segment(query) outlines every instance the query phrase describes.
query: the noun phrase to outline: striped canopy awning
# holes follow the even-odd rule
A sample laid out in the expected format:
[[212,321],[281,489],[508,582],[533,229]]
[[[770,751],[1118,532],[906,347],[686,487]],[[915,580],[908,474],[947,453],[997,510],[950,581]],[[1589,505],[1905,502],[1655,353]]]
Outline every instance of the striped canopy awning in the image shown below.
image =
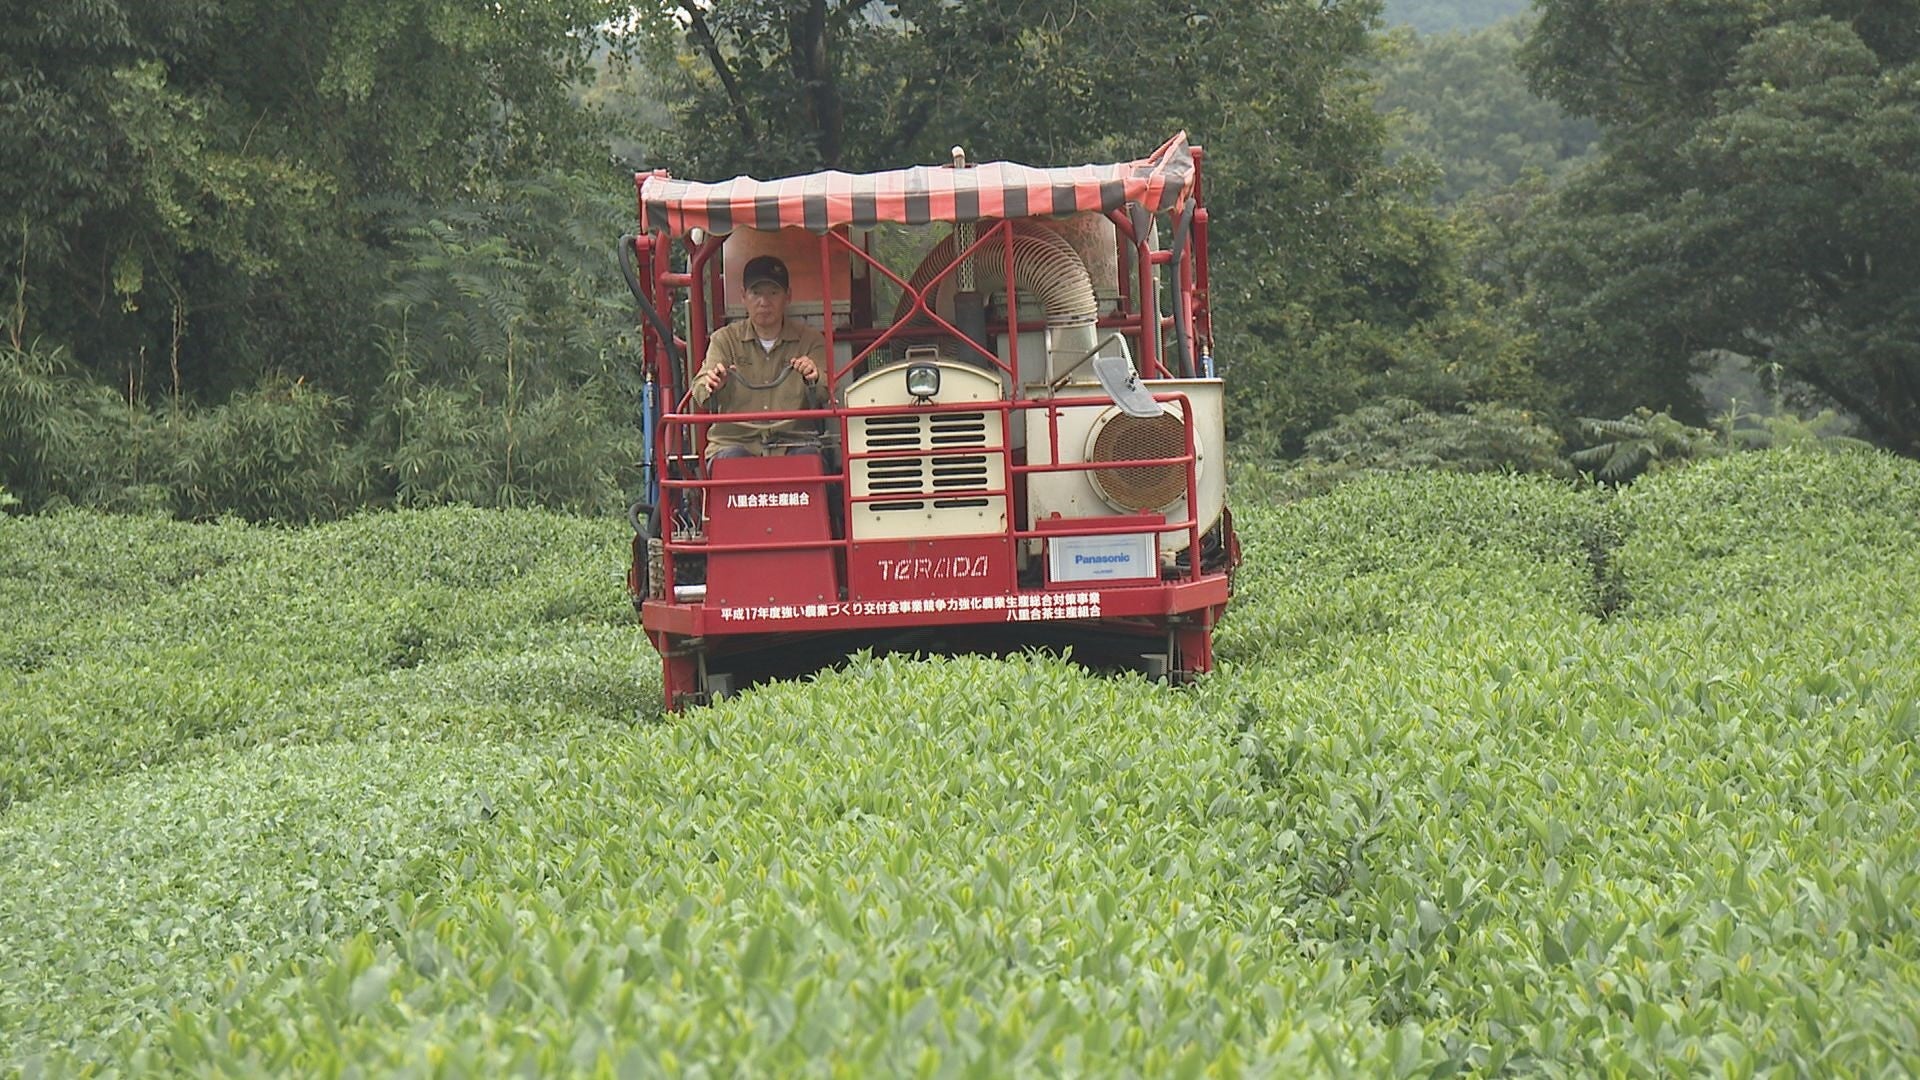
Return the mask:
[[766,181],[745,177],[714,183],[678,180],[657,174],[636,175],[644,226],[680,236],[697,227],[718,235],[742,228],[769,230],[799,226],[818,232],[845,225],[863,228],[883,222],[918,224],[1118,210],[1133,202],[1153,211],[1176,208],[1186,196],[1194,171],[1187,135],[1181,131],[1144,159],[1127,163],[1044,168],[998,161],[971,167],[924,166],[867,174],[826,171]]

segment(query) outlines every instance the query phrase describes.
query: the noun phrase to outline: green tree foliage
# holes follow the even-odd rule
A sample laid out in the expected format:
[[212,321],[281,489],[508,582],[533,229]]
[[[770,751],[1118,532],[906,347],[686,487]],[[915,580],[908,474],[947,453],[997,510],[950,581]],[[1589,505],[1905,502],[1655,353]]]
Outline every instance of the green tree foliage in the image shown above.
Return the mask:
[[1377,72],[1382,87],[1376,105],[1392,117],[1394,138],[1390,156],[1413,154],[1433,161],[1441,173],[1433,194],[1441,203],[1451,203],[1470,195],[1507,188],[1529,172],[1557,179],[1586,158],[1599,137],[1593,121],[1568,116],[1557,106],[1533,93],[1513,60],[1530,22],[1511,18],[1486,29],[1428,37],[1394,33]]
[[1774,447],[1835,452],[1853,449],[1871,449],[1871,445],[1851,435],[1852,426],[1847,419],[1830,408],[1810,417],[1801,417],[1790,414],[1758,417],[1758,429],[1736,426],[1743,417],[1729,417],[1730,424],[1721,430],[1723,438],[1744,448],[1763,449]]
[[1383,18],[1389,25],[1407,25],[1422,33],[1437,33],[1451,31],[1468,31],[1490,26],[1526,10],[1528,0],[1386,0],[1383,6]]
[[0,203],[20,208],[0,221],[7,312],[0,350],[0,466],[29,507],[73,503],[184,514],[299,520],[337,515],[365,503],[447,501],[605,508],[620,502],[617,477],[635,457],[620,380],[628,317],[608,272],[606,251],[625,219],[619,181],[582,179],[604,156],[593,112],[573,99],[613,5],[599,0],[555,0],[468,11],[429,1],[209,4],[97,0],[21,16],[28,31],[0,44],[0,132],[30,151],[0,163]]
[[635,458],[629,321],[603,252],[631,213],[623,181],[590,178],[606,154],[608,87],[632,83],[646,100],[620,114],[612,145],[694,177],[941,160],[956,141],[975,155],[1050,163],[1127,158],[1183,126],[1209,147],[1217,358],[1239,377],[1234,426],[1265,447],[1296,448],[1308,432],[1386,392],[1450,413],[1470,401],[1535,402],[1530,346],[1465,280],[1452,254],[1459,235],[1419,199],[1420,171],[1383,164],[1384,129],[1363,71],[1378,4],[1269,0],[1178,9],[1137,1],[1094,15],[1077,3],[761,0],[649,5],[617,42],[603,29],[621,4],[578,0],[452,9],[438,2],[89,0],[19,13],[0,52],[0,134],[25,151],[0,165],[0,284],[11,303],[0,361],[0,469],[29,509],[66,503],[302,520],[368,504],[611,505]]
[[[116,452],[107,431],[114,418],[133,423],[144,422],[145,414],[129,408],[109,389],[77,373],[65,349],[37,340],[27,343],[0,342],[0,467],[28,508],[40,506],[52,494],[66,495],[97,489],[96,479],[103,471],[117,479],[126,475],[123,469],[113,468],[106,458]],[[138,453],[127,453],[122,445],[119,461],[130,468],[137,464]]]
[[1539,24],[1522,57],[1535,86],[1571,111],[1595,117],[1605,130],[1605,159],[1573,180],[1533,222],[1517,266],[1552,378],[1564,385],[1578,411],[1613,416],[1643,404],[1694,423],[1705,419],[1693,377],[1720,355],[1737,354],[1809,396],[1848,409],[1875,443],[1920,453],[1920,254],[1910,230],[1920,203],[1920,7],[1830,0],[1653,5],[1625,0],[1542,0]]
[[479,177],[592,161],[591,128],[568,94],[594,28],[613,7],[602,0],[544,0],[476,10],[427,0],[238,0],[87,0],[57,4],[9,3],[0,55],[0,138],[11,150],[0,166],[0,284],[22,304],[25,334],[65,346],[80,367],[138,400],[173,394],[216,402],[270,370],[347,385],[369,339],[367,312],[381,276],[378,225],[361,207],[368,196],[402,193],[438,200],[465,193]]
[[257,520],[303,521],[340,515],[370,496],[362,464],[345,451],[343,429],[350,412],[347,402],[310,384],[274,375],[216,405],[198,407],[163,403],[152,408],[129,404],[112,390],[77,373],[63,353],[43,348],[20,350],[0,346],[0,466],[26,482],[20,489],[25,504],[36,509],[74,504],[125,511],[157,511],[204,519],[234,514]]
[[1574,465],[1591,471],[1602,480],[1625,481],[1650,470],[1703,457],[1715,456],[1726,451],[1711,431],[1686,425],[1664,412],[1656,413],[1643,407],[1618,420],[1583,418],[1578,422],[1583,432],[1593,443],[1571,454]]
[[1532,413],[1499,404],[1473,403],[1460,412],[1436,413],[1404,398],[1389,398],[1344,415],[1307,439],[1307,461],[1331,467],[1335,473],[1387,472],[1429,468],[1465,472],[1525,472],[1566,473],[1558,434]]
[[683,85],[675,64],[659,63],[658,50],[629,47],[624,37],[620,48],[603,48],[594,59],[595,71],[590,81],[577,92],[582,105],[604,119],[611,155],[623,175],[648,169],[663,161],[661,147],[670,141],[674,115],[669,105],[670,92]]
[[662,3],[653,12],[654,41],[684,75],[683,95],[674,106],[677,136],[661,153],[676,173],[706,177],[785,174],[818,167],[875,168],[946,159],[949,146],[962,144],[975,159],[1007,158],[1045,164],[1134,157],[1180,127],[1208,148],[1217,355],[1241,382],[1233,420],[1237,433],[1274,447],[1296,447],[1303,435],[1366,399],[1365,381],[1404,350],[1397,340],[1448,308],[1450,234],[1417,196],[1417,173],[1383,164],[1384,128],[1359,65],[1369,53],[1376,5],[1276,0],[1248,3],[1205,2],[1181,8],[1142,2],[1106,6],[1098,21],[1082,3],[990,1],[889,4],[883,17],[864,5],[808,0],[735,0],[711,5]]
[[[1302,349],[1282,354],[1279,362],[1232,371],[1239,390],[1230,421],[1238,420],[1239,443],[1251,453],[1286,453],[1305,448],[1308,432],[1320,430],[1348,413],[1399,398],[1426,412],[1452,416],[1471,403],[1495,404],[1528,413],[1550,412],[1556,395],[1536,374],[1536,338],[1522,328],[1496,292],[1470,278],[1463,253],[1471,251],[1484,232],[1475,216],[1456,214],[1444,219],[1424,219],[1423,229],[1430,244],[1416,315],[1397,318],[1387,305],[1361,318],[1321,321],[1319,312],[1307,305],[1288,305],[1282,313],[1315,331]],[[1256,308],[1254,319],[1270,317]]]
[[1243,109],[1251,122],[1266,122],[1275,153],[1342,150],[1323,167],[1347,162],[1345,143],[1358,138],[1363,157],[1375,128],[1352,100],[1350,61],[1367,50],[1371,2],[1323,6],[1298,0],[1237,4],[1211,0],[1180,9],[1134,0],[1093,11],[1069,0],[909,0],[881,5],[813,0],[726,0],[713,4],[656,0],[643,20],[657,48],[683,72],[675,112],[679,136],[663,152],[675,169],[694,176],[781,175],[821,168],[870,169],[944,159],[956,143],[978,160],[1006,157],[1044,163],[1135,155],[1176,127],[1187,126],[1201,142],[1231,142],[1230,114]]
[[500,186],[490,197],[414,211],[399,223],[393,281],[380,300],[386,377],[370,398],[373,406],[363,450],[372,460],[382,496],[406,506],[460,501],[481,506],[539,504],[610,510],[641,451],[633,418],[637,410],[630,301],[610,285],[610,240],[629,226],[631,210],[606,200],[600,184],[550,176]]

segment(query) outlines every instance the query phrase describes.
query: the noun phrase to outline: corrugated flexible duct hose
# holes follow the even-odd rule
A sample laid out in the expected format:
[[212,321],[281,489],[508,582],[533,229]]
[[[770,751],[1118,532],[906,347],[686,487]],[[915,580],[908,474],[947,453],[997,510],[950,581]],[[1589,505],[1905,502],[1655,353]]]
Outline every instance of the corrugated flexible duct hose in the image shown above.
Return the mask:
[[[1016,289],[1027,292],[1042,304],[1050,333],[1048,380],[1085,358],[1096,346],[1095,324],[1098,308],[1090,276],[1080,255],[1063,237],[1043,227],[1025,222],[1014,222],[1012,240],[1013,277]],[[915,293],[921,292],[955,257],[954,237],[948,235],[927,252],[909,282]],[[1007,245],[998,235],[976,250],[973,257],[978,280],[989,283],[1004,282]],[[899,324],[912,305],[905,294],[894,310],[893,321]],[[913,325],[929,325],[925,317],[918,317]]]

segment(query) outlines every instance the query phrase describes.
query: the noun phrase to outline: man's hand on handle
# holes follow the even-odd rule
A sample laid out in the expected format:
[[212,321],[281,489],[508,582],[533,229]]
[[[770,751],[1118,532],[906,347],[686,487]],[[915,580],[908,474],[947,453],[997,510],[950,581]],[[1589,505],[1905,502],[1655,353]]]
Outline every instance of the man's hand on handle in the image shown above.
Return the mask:
[[715,393],[727,382],[730,371],[726,366],[717,366],[701,373],[699,377],[709,396]]
[[818,368],[809,356],[801,355],[790,361],[790,365],[803,379],[809,383],[815,382],[819,376]]

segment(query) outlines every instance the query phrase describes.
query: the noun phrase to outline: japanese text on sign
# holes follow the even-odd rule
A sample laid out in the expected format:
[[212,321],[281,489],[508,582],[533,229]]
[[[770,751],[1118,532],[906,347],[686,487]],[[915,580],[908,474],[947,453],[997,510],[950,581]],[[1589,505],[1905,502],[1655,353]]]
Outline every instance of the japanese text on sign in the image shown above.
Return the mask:
[[730,508],[804,507],[811,505],[810,491],[780,491],[778,492],[732,492],[727,496],[726,505]]
[[991,611],[1004,613],[1004,621],[1041,621],[1102,617],[1100,592],[1053,592],[1052,593],[875,601],[852,601],[798,605],[741,606],[720,608],[722,622],[832,618],[839,617]]

